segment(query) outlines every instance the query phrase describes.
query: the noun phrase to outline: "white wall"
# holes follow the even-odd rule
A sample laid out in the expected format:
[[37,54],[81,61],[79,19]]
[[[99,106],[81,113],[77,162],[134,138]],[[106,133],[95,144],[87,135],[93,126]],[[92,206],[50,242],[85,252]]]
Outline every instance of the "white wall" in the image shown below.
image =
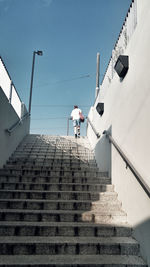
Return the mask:
[[20,125],[9,135],[5,130],[9,128],[19,120],[19,118],[17,114],[12,106],[9,102],[7,97],[2,89],[0,87],[0,168],[2,168],[6,161],[14,151],[19,144],[22,140],[29,132],[29,124],[30,122],[29,117],[23,121],[21,125]]
[[[111,130],[112,136],[141,175],[150,187],[150,66],[150,0],[137,0],[137,26],[124,53],[129,56],[129,69],[127,74],[122,83],[116,73],[108,88],[104,90],[102,85],[100,93],[93,108],[90,111],[89,116],[98,132],[103,133],[104,130]],[[112,146],[111,159],[110,161],[110,150],[104,140],[103,134],[99,140],[95,137],[89,125],[88,127],[87,134],[92,145],[95,150],[96,159],[101,170],[108,171],[111,175],[113,184],[114,184],[124,208],[128,215],[128,220],[133,226],[135,230],[134,233],[137,239],[140,241],[142,254],[149,264],[150,267],[150,200],[131,173],[129,169],[126,169],[126,165]],[[104,113],[101,118],[95,109],[97,102],[104,102]],[[102,164],[101,158],[104,151],[106,159],[104,164]]]
[[0,86],[1,88],[4,92],[9,101],[20,118],[21,118],[21,110],[22,102],[18,94],[14,85],[13,84],[10,76],[3,61],[1,57],[0,58]]

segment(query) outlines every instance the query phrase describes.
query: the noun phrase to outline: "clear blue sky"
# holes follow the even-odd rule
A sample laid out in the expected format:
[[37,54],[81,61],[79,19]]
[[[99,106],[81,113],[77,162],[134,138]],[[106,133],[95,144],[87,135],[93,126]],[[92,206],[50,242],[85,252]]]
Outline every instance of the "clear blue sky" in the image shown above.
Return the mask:
[[[31,75],[32,57],[34,50],[43,50],[43,56],[36,56],[33,88],[31,126],[31,133],[65,135],[67,131],[67,117],[69,117],[74,104],[78,105],[83,111],[86,116],[90,107],[94,102],[96,78],[96,56],[98,51],[100,54],[100,79],[101,81],[111,56],[111,52],[117,39],[129,7],[132,0],[0,0],[0,54],[5,64],[22,101],[28,106]],[[81,134],[85,134],[86,125],[83,124]],[[69,134],[73,135],[72,124],[70,120],[70,129]]]

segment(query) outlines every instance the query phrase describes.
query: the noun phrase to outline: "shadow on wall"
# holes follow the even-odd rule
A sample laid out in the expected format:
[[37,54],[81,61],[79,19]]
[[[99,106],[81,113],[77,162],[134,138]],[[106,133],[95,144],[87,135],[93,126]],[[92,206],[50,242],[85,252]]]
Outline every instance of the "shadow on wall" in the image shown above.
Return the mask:
[[29,117],[27,118],[19,124],[11,134],[10,136],[6,130],[7,130],[17,123],[16,122],[20,119],[17,114],[13,107],[10,104],[5,94],[1,88],[0,89],[0,168],[4,165],[6,161],[16,148],[21,141],[29,132],[30,123],[30,119]]
[[[111,145],[105,135],[103,135],[97,143],[95,147],[95,151],[94,151],[97,164],[100,171],[108,172],[110,178],[111,176]],[[107,131],[111,134],[112,130],[112,127],[110,126]]]
[[[143,210],[139,208],[143,206],[138,205],[138,201],[133,198],[137,193],[139,203],[142,198],[142,194],[141,197],[138,193],[138,190],[136,186],[136,177],[132,174],[131,170],[126,169],[126,166],[124,161],[119,154],[117,154],[123,164],[123,165],[122,169],[120,169],[122,165],[120,165],[119,161],[114,162],[114,159],[112,157],[111,144],[106,136],[104,135],[97,144],[95,148],[95,154],[97,163],[100,169],[103,167],[102,164],[107,164],[106,167],[108,166],[109,168],[109,174],[111,178],[116,189],[116,191],[119,195],[119,199],[122,203],[124,208],[126,207],[125,211],[130,212],[130,215],[132,212],[132,217],[140,218],[142,214],[144,215]],[[137,225],[133,226],[133,236],[140,244],[140,250],[143,257],[147,262],[149,267],[150,265],[150,221],[149,215],[146,215],[149,219],[145,220]],[[112,130],[111,126],[107,131],[111,134]],[[132,224],[132,222],[131,218],[127,221]],[[117,174],[117,177],[119,173],[119,178],[115,179]],[[132,182],[134,183],[134,179],[135,181],[135,186],[133,186]],[[127,193],[126,188],[127,190],[127,187],[130,192]],[[133,202],[127,201],[127,199],[132,201]],[[149,214],[148,210],[146,214]],[[128,178],[127,180],[128,176],[129,174],[129,180]],[[120,188],[121,190],[123,192],[120,192]],[[132,176],[133,176],[133,180],[132,181]],[[131,172],[131,176],[130,178],[130,174]],[[145,201],[143,205],[146,203]],[[124,170],[121,172],[119,171]]]
[[[141,253],[145,259],[149,267],[150,265],[150,218],[146,220],[139,224],[133,228],[133,237],[136,236],[136,239],[140,241],[141,247]],[[141,235],[142,237],[143,242],[141,242]]]

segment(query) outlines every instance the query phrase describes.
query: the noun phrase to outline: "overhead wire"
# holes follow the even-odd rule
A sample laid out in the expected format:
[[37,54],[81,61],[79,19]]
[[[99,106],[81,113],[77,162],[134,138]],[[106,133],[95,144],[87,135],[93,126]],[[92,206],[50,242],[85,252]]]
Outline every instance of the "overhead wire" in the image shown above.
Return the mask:
[[58,119],[67,119],[69,117],[49,117],[47,118],[34,118],[31,120],[45,120]]
[[[44,104],[40,105],[33,105],[31,106],[38,107],[73,107],[74,105],[75,104],[69,105],[55,105],[47,104]],[[85,107],[89,107],[92,105],[86,105],[78,104],[78,106]]]
[[89,78],[95,75],[96,74],[86,74],[84,75],[83,75],[73,78],[68,79],[60,80],[53,82],[49,82],[36,86],[37,88],[42,86],[46,87],[44,86],[47,86],[51,84],[55,84],[67,82],[81,79],[88,78]]
[[54,129],[66,129],[66,127],[62,126],[63,127],[58,126],[60,127],[55,127],[45,128],[41,127],[37,128],[31,128],[31,130],[36,130],[41,129],[45,130]]
[[[60,80],[55,82],[51,82],[43,84],[42,84],[36,87],[47,86],[51,84],[55,84],[68,82],[80,79],[91,78],[93,76],[95,76],[95,74],[85,74],[87,75],[82,75],[78,77],[68,79]],[[75,104],[65,105],[60,105],[52,104],[54,105],[48,104],[44,104],[40,105],[31,105],[34,107],[63,107],[63,108],[68,107],[73,107],[74,105]],[[46,130],[61,129],[65,129],[67,128],[63,126],[59,127],[61,126],[57,127],[56,125],[56,127],[42,128],[44,127],[35,128],[31,128],[32,131],[37,130]],[[47,118],[32,118],[32,120],[51,120],[64,119],[68,119],[68,117],[49,117]],[[78,104],[80,107],[88,108],[92,105],[86,105]]]
[[[81,75],[81,76],[69,79],[62,80],[54,82],[46,83],[42,85],[37,86],[37,87],[46,86],[50,84],[55,84],[65,82],[67,82],[80,79],[89,78],[95,75],[96,74],[87,74],[85,75]],[[54,107],[52,108],[57,107],[73,107],[74,105],[75,104],[65,105],[60,105],[52,104],[54,105],[48,104],[44,104],[40,105],[31,105],[34,107]],[[68,117],[50,117],[46,118],[32,118],[32,122],[34,120],[51,120],[64,119],[68,119]],[[58,126],[60,127],[42,128],[44,127],[40,128],[31,128],[31,130],[46,129],[46,130],[53,129],[65,128],[67,127],[62,127]],[[78,104],[80,107],[88,108],[92,105],[86,105]]]
[[[34,118],[31,120],[49,120],[53,119],[51,120],[55,119],[53,120],[57,119],[61,120],[62,119],[68,119],[70,117],[50,117],[46,118],[42,117],[44,118]],[[85,117],[87,117],[86,115]]]
[[[76,77],[68,79],[60,80],[54,82],[50,82],[44,83],[40,85],[36,86],[36,88],[38,88],[42,86],[43,87],[48,86],[52,84],[54,85],[55,84],[68,82],[76,80],[88,78],[92,78],[96,76],[96,73],[92,73],[94,74],[86,74]],[[99,77],[103,77],[104,75],[105,74],[100,74]]]

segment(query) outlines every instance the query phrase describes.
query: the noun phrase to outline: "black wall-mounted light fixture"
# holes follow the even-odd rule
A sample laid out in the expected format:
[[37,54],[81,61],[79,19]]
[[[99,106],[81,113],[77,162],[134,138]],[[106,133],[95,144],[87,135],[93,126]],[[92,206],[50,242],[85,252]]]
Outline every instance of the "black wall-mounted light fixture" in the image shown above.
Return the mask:
[[129,66],[129,61],[128,56],[124,55],[120,55],[117,60],[116,64],[115,64],[114,68],[117,73],[119,77],[123,79],[125,76],[128,70]]
[[100,116],[102,116],[104,112],[104,103],[98,103],[96,107],[96,109]]

